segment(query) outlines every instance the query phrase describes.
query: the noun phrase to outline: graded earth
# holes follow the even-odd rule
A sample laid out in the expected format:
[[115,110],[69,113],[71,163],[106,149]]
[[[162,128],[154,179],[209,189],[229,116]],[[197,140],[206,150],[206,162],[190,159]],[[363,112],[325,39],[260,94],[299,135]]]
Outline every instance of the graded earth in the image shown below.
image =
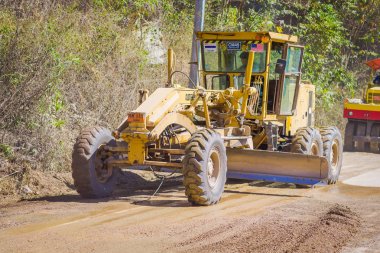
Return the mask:
[[73,189],[68,195],[47,197],[4,205],[0,208],[0,243],[2,252],[201,252],[380,252],[380,158],[379,154],[355,153],[344,153],[344,162],[339,181],[336,185],[320,186],[313,188],[298,188],[291,184],[273,183],[258,181],[228,181],[221,202],[217,205],[202,207],[194,207],[189,204],[184,194],[184,188],[179,177],[167,180],[158,195],[148,199],[160,182],[149,182],[149,188],[143,180],[139,183],[123,182],[111,198],[92,200],[81,199]]

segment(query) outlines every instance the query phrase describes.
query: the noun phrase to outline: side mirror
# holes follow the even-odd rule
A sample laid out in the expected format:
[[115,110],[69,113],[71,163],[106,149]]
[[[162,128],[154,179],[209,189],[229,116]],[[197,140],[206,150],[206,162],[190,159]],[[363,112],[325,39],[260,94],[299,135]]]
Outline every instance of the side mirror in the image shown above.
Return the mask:
[[286,60],[282,59],[278,59],[276,63],[275,72],[275,73],[279,74],[283,74],[285,73],[286,65],[287,64]]

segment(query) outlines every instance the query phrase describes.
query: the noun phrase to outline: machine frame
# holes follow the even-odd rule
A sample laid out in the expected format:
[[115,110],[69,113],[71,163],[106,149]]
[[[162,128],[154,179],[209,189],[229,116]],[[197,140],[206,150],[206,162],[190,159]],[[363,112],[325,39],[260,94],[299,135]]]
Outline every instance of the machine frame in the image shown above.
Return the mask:
[[[203,83],[194,88],[189,88],[173,83],[173,75],[179,72],[173,69],[174,51],[168,49],[168,81],[165,88],[159,88],[150,95],[147,90],[139,91],[141,104],[129,114],[111,136],[107,129],[95,128],[83,131],[74,146],[73,157],[73,177],[79,193],[83,196],[103,196],[111,193],[119,168],[148,166],[154,169],[169,168],[182,171],[187,195],[190,202],[197,205],[208,205],[217,203],[221,197],[227,177],[243,179],[275,181],[300,184],[336,183],[342,163],[342,141],[339,131],[334,127],[314,129],[315,87],[309,82],[301,80],[301,71],[303,47],[296,44],[298,40],[296,36],[267,32],[200,32],[196,34],[201,46],[204,41],[234,41],[252,43],[242,51],[249,53],[244,73],[207,71],[203,68],[204,58],[198,59],[199,74]],[[265,70],[260,73],[252,73],[255,61],[255,53],[252,48],[255,43],[266,45],[267,49]],[[286,77],[293,78],[294,92],[290,98],[292,105],[291,111],[281,115],[282,92],[285,88]],[[229,86],[222,90],[214,90],[206,89],[207,75],[229,75]],[[300,51],[296,71],[287,71],[286,64],[290,62],[286,54],[292,47]],[[269,77],[271,68],[275,68],[276,89],[273,94],[273,112],[269,114],[268,105],[271,90]],[[283,47],[283,57],[271,65],[271,51],[272,43],[280,43]],[[232,80],[238,76],[244,78],[242,85],[237,85]],[[203,48],[199,48],[200,55],[204,56]]]

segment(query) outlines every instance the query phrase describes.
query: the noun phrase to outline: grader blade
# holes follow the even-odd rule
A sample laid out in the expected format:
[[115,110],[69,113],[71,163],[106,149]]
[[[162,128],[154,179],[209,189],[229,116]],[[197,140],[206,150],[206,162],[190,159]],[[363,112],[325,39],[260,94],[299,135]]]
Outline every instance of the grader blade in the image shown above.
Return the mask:
[[256,180],[301,184],[312,185],[325,183],[323,182],[328,176],[328,162],[326,158],[322,157],[307,155],[293,153],[264,151],[258,150],[250,150],[229,149],[227,150],[228,172],[227,174],[228,178]]

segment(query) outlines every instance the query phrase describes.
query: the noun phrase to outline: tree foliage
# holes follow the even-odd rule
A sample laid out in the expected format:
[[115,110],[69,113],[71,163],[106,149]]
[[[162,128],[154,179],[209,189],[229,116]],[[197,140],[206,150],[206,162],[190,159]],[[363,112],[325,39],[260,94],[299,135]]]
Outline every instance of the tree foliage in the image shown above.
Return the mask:
[[[173,47],[176,52],[176,68],[188,72],[192,37],[195,0],[57,0],[53,1],[41,0],[0,0],[0,134],[3,140],[11,145],[22,140],[30,142],[49,163],[56,161],[62,168],[69,163],[72,142],[79,129],[87,125],[98,124],[112,128],[137,104],[136,93],[138,88],[153,89],[166,83],[166,65],[148,65],[148,50],[138,35],[148,28],[157,28],[163,35],[159,38],[165,47]],[[369,74],[362,62],[379,56],[380,48],[380,0],[206,0],[205,30],[228,31],[274,31],[298,35],[305,48],[303,71],[303,78],[311,81],[317,86],[317,102],[323,125],[328,120],[342,121],[340,114],[330,108],[341,106],[343,96],[358,96]],[[333,110],[335,115],[323,114]]]
[[[346,1],[316,0],[281,1],[277,0],[247,0],[245,1],[208,1],[209,12],[214,14],[208,16],[208,30],[220,30],[273,31],[281,31],[299,36],[301,44],[305,45],[305,51],[303,69],[303,78],[311,80],[317,87],[319,105],[323,107],[328,108],[334,105],[334,101],[341,101],[344,95],[353,96],[358,94],[358,92],[368,79],[368,72],[363,62],[379,56],[380,50],[380,10],[380,0],[350,0]],[[341,93],[343,89],[346,94]]]

